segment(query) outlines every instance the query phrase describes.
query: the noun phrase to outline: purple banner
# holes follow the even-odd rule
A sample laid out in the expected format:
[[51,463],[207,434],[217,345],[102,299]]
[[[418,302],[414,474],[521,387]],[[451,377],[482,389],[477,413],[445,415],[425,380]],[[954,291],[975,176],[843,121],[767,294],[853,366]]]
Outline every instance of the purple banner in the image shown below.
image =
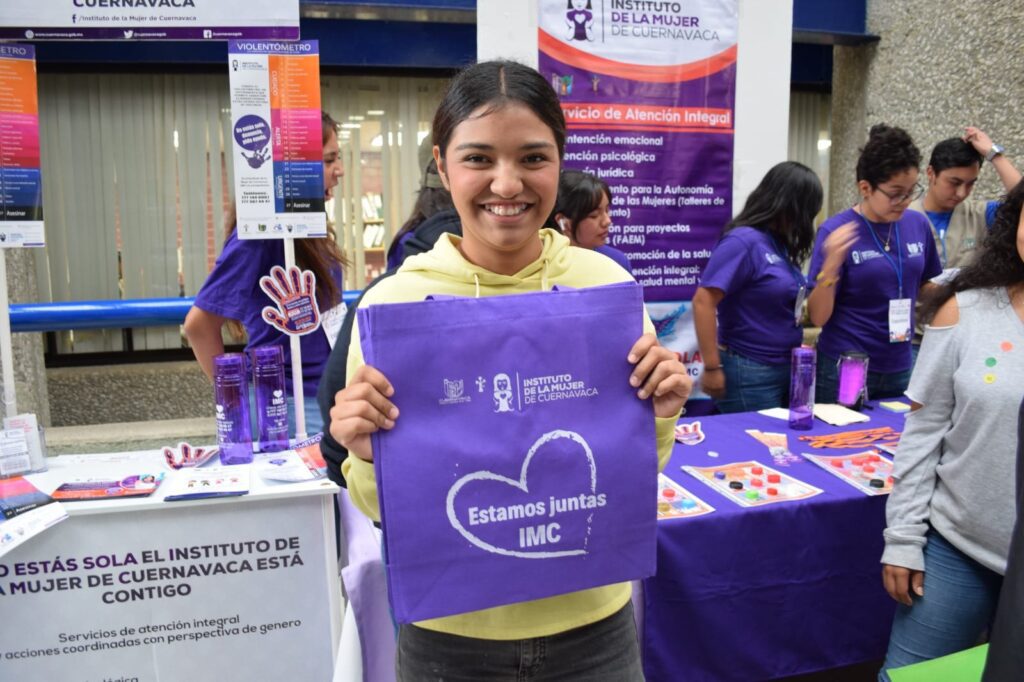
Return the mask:
[[612,188],[610,244],[626,253],[647,301],[680,301],[690,299],[698,283],[699,275],[732,212],[732,171],[735,93],[737,9],[735,0],[702,0],[697,3],[610,1],[569,0],[540,0],[539,68],[560,95],[569,130],[564,167],[588,171],[604,179]]
[[372,306],[358,311],[365,360],[390,378],[401,416],[393,430],[374,435],[374,450],[391,602],[397,621],[409,622],[526,601],[652,575],[655,564],[655,509],[657,457],[650,404],[637,399],[629,383],[628,350],[643,331],[640,287],[630,284],[579,290],[472,299],[454,299]]

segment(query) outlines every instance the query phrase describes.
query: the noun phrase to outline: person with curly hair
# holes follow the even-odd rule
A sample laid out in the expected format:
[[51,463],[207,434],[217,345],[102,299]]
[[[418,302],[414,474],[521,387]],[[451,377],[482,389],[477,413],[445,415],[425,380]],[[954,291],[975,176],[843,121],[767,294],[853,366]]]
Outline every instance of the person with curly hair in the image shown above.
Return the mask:
[[895,484],[886,506],[887,524],[882,560],[884,589],[899,603],[880,680],[888,680],[888,669],[942,656],[973,646],[992,621],[1002,587],[1016,514],[1014,493],[1016,438],[1013,427],[1024,390],[1024,185],[1020,183],[1007,196],[975,262],[963,269],[923,307],[927,325],[921,351],[906,395],[913,401],[895,460]]
[[837,361],[842,352],[857,351],[869,355],[867,390],[872,398],[901,396],[909,382],[912,365],[911,345],[915,304],[920,294],[935,286],[928,281],[943,270],[926,216],[906,209],[923,191],[918,179],[921,155],[908,133],[900,128],[881,124],[873,126],[856,165],[856,180],[861,199],[856,205],[829,218],[819,228],[810,264],[808,310],[812,324],[823,327],[818,342],[817,384],[816,397],[819,402],[834,402],[837,394]]

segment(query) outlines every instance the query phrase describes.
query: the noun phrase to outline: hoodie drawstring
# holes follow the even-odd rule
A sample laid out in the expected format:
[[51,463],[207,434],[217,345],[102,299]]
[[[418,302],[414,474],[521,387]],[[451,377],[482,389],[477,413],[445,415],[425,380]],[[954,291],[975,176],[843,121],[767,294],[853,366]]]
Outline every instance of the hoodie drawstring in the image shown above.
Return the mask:
[[480,293],[480,282],[478,274],[474,272],[473,276],[475,287],[475,298],[480,298],[481,294]]
[[541,277],[541,291],[545,291],[549,290],[548,277],[548,270],[549,260],[545,257],[543,261]]

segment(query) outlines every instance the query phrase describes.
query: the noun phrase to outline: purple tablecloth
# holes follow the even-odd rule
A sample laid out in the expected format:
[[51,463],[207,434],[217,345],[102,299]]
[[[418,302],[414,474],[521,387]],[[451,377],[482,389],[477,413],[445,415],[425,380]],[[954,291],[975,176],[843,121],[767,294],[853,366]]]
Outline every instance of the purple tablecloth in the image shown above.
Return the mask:
[[752,459],[775,467],[767,448],[743,431],[747,429],[787,433],[793,453],[848,454],[859,450],[815,450],[798,440],[798,436],[889,426],[902,431],[904,417],[878,408],[866,412],[871,422],[835,428],[816,420],[812,431],[790,431],[785,421],[750,413],[700,418],[707,439],[696,446],[678,445],[664,473],[716,508],[716,512],[695,518],[658,521],[658,575],[644,582],[644,665],[648,682],[766,680],[884,658],[895,604],[882,589],[880,558],[883,549],[884,507],[888,496],[869,496],[804,459],[778,469],[825,491],[805,501],[782,502],[755,508],[743,508],[681,470],[681,465],[714,466]]

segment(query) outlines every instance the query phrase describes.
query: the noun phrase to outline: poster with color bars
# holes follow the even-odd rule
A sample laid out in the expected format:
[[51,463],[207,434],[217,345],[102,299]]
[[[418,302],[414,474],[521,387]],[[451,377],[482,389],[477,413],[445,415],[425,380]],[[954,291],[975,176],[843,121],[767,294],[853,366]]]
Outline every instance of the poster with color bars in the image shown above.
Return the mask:
[[753,507],[782,502],[806,499],[820,494],[822,490],[756,461],[751,460],[711,467],[682,466],[683,470],[743,507]]
[[311,40],[292,43],[268,41],[231,41],[228,54],[231,97],[234,187],[238,222],[237,233],[240,239],[278,239],[286,237],[325,237],[326,229],[318,42]]
[[0,44],[0,248],[45,247],[43,223],[38,104],[35,54],[33,45]]
[[658,491],[657,514],[658,520],[678,518],[688,518],[703,515],[715,511],[715,509],[688,490],[671,479],[663,473],[658,474]]
[[802,453],[805,458],[868,495],[884,495],[891,492],[893,484],[893,462],[873,449],[863,452],[840,455],[817,455]]

